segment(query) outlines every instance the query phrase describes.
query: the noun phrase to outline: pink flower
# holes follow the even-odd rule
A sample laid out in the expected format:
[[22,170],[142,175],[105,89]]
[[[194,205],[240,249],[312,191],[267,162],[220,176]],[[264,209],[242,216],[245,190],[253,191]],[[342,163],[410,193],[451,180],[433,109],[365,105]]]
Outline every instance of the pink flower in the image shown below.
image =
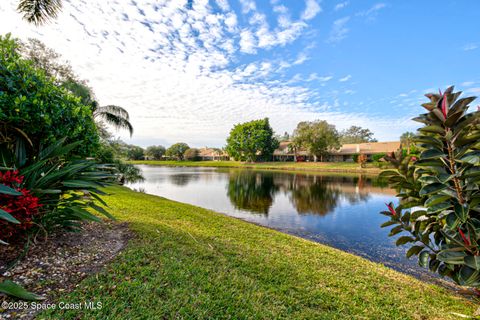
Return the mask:
[[413,156],[412,158],[411,156],[411,161],[415,162],[416,161],[418,160],[417,157]]
[[395,216],[396,214],[396,212],[394,208],[393,209],[393,205],[392,203],[386,204],[388,203],[385,203],[389,210],[392,215]]

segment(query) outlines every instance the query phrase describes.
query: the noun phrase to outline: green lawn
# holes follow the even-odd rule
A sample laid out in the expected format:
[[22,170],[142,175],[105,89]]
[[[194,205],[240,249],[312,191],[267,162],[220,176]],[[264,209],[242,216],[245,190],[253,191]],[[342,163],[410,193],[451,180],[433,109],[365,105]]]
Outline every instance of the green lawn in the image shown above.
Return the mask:
[[102,310],[52,311],[42,314],[39,318],[76,319],[80,318],[97,319],[286,319],[457,319],[453,312],[471,315],[478,308],[475,304],[434,285],[427,284],[356,256],[322,245],[235,219],[204,209],[145,194],[132,192],[126,188],[116,187],[109,190],[115,194],[106,198],[111,212],[120,220],[129,222],[137,236],[127,247],[104,271],[83,281],[73,293],[61,296],[58,300],[71,302],[98,301],[103,303]]
[[189,166],[212,167],[231,167],[240,168],[263,169],[277,170],[298,171],[309,171],[338,172],[369,173],[378,173],[382,170],[369,163],[366,168],[360,168],[357,163],[341,162],[273,162],[249,163],[234,161],[166,161],[144,160],[139,161],[129,161],[130,163],[135,164],[160,165],[165,166]]

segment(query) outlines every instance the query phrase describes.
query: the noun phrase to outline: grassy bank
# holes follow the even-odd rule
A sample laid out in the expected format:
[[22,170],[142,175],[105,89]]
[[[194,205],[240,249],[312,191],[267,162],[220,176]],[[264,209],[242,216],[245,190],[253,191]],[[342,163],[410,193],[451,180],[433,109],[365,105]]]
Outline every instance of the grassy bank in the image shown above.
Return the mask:
[[200,208],[141,193],[135,193],[125,188],[117,187],[110,190],[114,195],[107,197],[111,212],[120,220],[129,222],[137,237],[131,241],[124,252],[101,273],[83,281],[73,293],[61,296],[58,300],[71,302],[100,301],[103,305],[102,310],[86,310],[50,311],[40,317],[68,319],[86,318],[105,319],[217,319],[221,318],[248,319],[455,319],[453,312],[472,314],[476,308],[474,304],[433,285],[427,284],[356,256],[325,246],[261,227]]
[[382,170],[369,163],[366,168],[360,168],[357,163],[339,162],[272,162],[250,163],[231,161],[166,161],[144,160],[139,161],[129,161],[130,163],[135,164],[170,166],[184,166],[232,168],[243,168],[269,170],[303,171],[316,172],[335,172],[358,173],[367,173],[378,174]]

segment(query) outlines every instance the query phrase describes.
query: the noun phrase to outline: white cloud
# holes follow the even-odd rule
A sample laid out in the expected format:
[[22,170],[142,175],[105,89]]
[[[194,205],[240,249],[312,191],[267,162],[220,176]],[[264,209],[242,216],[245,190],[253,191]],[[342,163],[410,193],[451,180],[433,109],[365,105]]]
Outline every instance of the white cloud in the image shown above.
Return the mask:
[[341,82],[345,82],[351,79],[352,77],[350,74],[344,77],[339,79],[338,81]]
[[359,12],[356,14],[359,16],[368,17],[366,18],[372,19],[377,15],[380,10],[386,7],[386,4],[384,3],[377,3],[367,10]]
[[313,19],[316,15],[322,11],[322,10],[319,4],[316,0],[305,0],[306,7],[304,12],[302,14],[302,19],[304,20],[308,20]]
[[470,88],[465,91],[469,93],[473,93],[475,94],[480,93],[480,87],[473,87],[475,88]]
[[345,38],[349,30],[346,26],[346,25],[350,19],[351,18],[347,16],[336,20],[334,21],[333,26],[328,39],[327,42],[331,43],[335,43],[339,42]]
[[[17,0],[3,0],[0,12],[0,35],[9,32],[23,39],[34,36],[70,60],[74,70],[93,87],[100,103],[120,105],[129,111],[135,132],[132,140],[123,132],[120,136],[130,143],[146,145],[184,141],[193,146],[222,146],[233,124],[258,118],[270,117],[272,125],[278,132],[291,131],[299,121],[323,119],[336,124],[340,130],[353,124],[375,129],[376,136],[388,139],[392,134],[392,121],[383,118],[350,112],[330,111],[335,102],[315,100],[319,93],[300,85],[289,84],[279,78],[272,79],[273,73],[293,66],[294,61],[266,61],[263,56],[252,56],[252,62],[239,65],[238,61],[243,53],[253,54],[258,50],[259,42],[274,36],[269,46],[284,46],[301,36],[307,25],[304,21],[293,21],[288,28],[267,28],[265,34],[256,32],[269,25],[262,22],[258,25],[240,25],[225,1],[216,2],[225,12],[215,12],[207,0],[195,0],[191,10],[186,7],[186,1],[137,0],[133,2],[118,0],[90,0],[86,11],[84,1],[64,0],[64,9],[54,23],[37,28],[24,22],[16,11]],[[327,82],[332,76],[319,77],[311,72],[305,80]],[[389,123],[383,127],[377,123]]]
[[346,1],[339,3],[336,5],[335,4],[334,11],[338,11],[346,7],[349,3],[349,1]]
[[240,34],[241,39],[239,44],[242,52],[247,53],[253,54],[256,53],[255,47],[256,45],[255,39],[252,33],[248,30],[243,30]]
[[230,6],[229,5],[228,0],[216,0],[217,5],[223,10],[225,11],[229,11],[230,10]]
[[242,12],[245,14],[256,10],[256,4],[254,0],[239,0],[241,4],[242,8]]
[[463,48],[464,51],[470,51],[474,50],[478,48],[478,45],[473,43],[472,43],[465,45]]
[[468,87],[471,86],[475,84],[475,82],[471,81],[467,81],[460,84],[463,86],[464,86]]

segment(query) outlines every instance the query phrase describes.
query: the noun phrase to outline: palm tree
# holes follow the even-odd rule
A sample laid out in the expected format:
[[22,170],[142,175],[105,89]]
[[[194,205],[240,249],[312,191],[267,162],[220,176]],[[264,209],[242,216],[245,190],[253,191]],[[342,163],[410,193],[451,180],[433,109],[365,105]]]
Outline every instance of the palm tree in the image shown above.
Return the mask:
[[45,23],[52,19],[56,18],[58,13],[62,7],[62,0],[20,0],[17,10],[22,13],[25,20],[36,25],[40,25]]
[[400,138],[401,144],[402,146],[406,146],[407,150],[408,150],[408,154],[410,154],[410,147],[412,143],[415,136],[416,135],[412,132],[406,132],[402,134]]
[[75,95],[80,98],[83,104],[91,107],[92,113],[102,137],[107,137],[108,133],[104,127],[102,121],[112,126],[117,129],[129,130],[130,136],[133,134],[133,127],[130,121],[128,111],[121,107],[114,105],[100,106],[95,97],[91,89],[85,84],[73,80],[69,80],[63,83],[63,86]]

